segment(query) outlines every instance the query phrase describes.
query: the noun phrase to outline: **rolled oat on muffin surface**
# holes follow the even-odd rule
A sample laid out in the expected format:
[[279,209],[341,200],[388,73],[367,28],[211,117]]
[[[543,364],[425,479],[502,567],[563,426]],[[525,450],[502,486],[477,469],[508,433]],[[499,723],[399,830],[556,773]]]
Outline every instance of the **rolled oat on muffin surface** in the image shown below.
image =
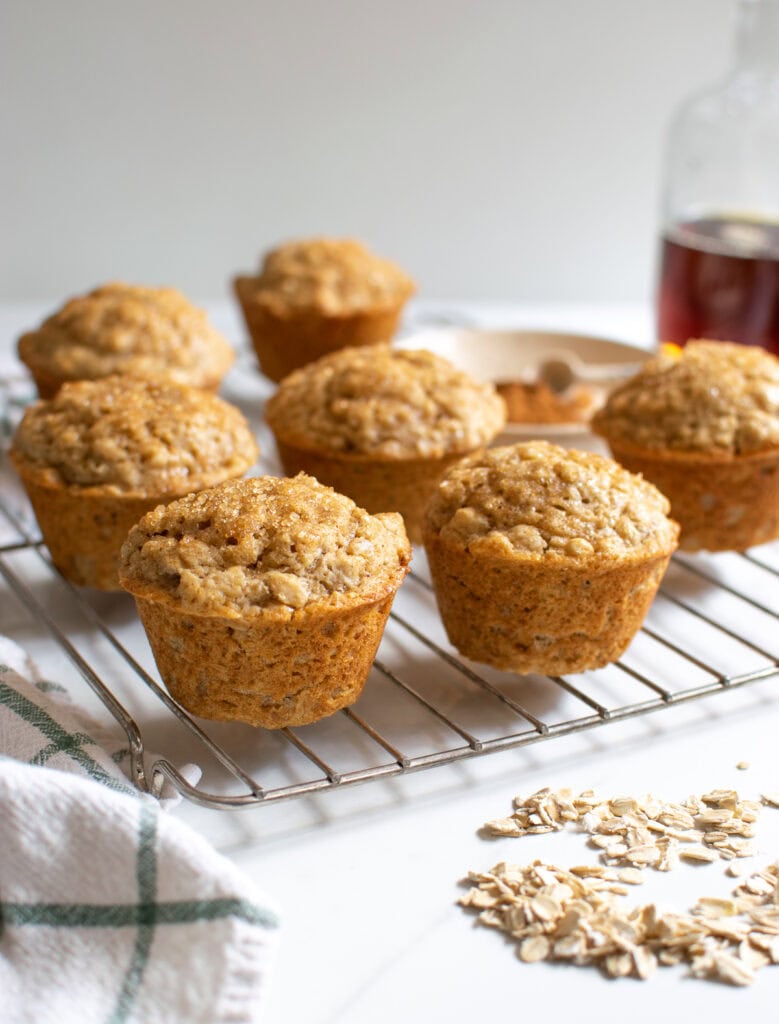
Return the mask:
[[193,386],[215,391],[234,360],[233,349],[222,335],[211,325],[205,312],[191,304],[182,293],[174,288],[141,286],[112,282],[69,300],[36,329],[23,335],[18,342],[19,355],[34,377],[42,398],[52,397],[65,381],[92,380],[118,374],[170,383]]
[[401,511],[412,541],[420,541],[423,511],[437,481],[452,462],[490,442],[505,424],[505,404],[492,385],[479,383],[441,357],[425,351],[376,346],[370,349],[351,348],[330,354],[288,375],[266,405],[265,416],[274,434],[285,470],[290,474],[302,470],[335,487],[372,512]]
[[314,721],[356,701],[365,683],[396,591],[408,571],[411,549],[398,514],[371,515],[346,497],[302,474],[294,478],[261,477],[227,483],[152,510],[133,528],[123,548],[120,577],[123,587],[134,595],[161,674],[172,695],[193,712],[206,718],[233,719],[272,728]]
[[740,550],[779,537],[779,359],[761,349],[721,341],[691,341],[677,354],[664,353],[648,362],[635,376],[617,387],[593,419],[593,430],[607,440],[613,454],[627,468],[643,474],[670,498],[673,514],[682,526],[681,547],[688,550]]
[[667,517],[668,502],[651,484],[627,472],[610,459],[538,441],[490,449],[466,458],[451,468],[438,486],[425,518],[424,539],[438,604],[450,641],[466,656],[507,670],[559,674],[604,666],[620,656],[643,621],[677,541],[678,526]]
[[104,589],[117,589],[116,564],[121,546],[132,524],[157,504],[245,473],[257,458],[258,447],[240,410],[200,389],[121,377],[108,378],[65,384],[53,399],[39,401],[28,407],[15,434],[9,455],[25,486],[55,564],[72,582]]

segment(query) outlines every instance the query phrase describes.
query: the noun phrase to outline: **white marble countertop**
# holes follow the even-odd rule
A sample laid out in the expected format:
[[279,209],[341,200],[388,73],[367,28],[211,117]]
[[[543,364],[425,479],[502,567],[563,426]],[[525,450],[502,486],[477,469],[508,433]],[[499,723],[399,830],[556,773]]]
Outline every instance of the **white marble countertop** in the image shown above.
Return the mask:
[[[779,970],[764,969],[750,989],[735,989],[685,978],[682,968],[661,969],[649,982],[607,981],[592,969],[519,963],[511,944],[494,931],[474,926],[474,919],[456,905],[460,880],[469,869],[485,870],[501,859],[525,862],[537,857],[563,865],[596,861],[580,834],[566,833],[522,839],[485,840],[476,833],[483,821],[508,814],[512,797],[545,786],[591,787],[606,795],[649,792],[674,800],[718,786],[732,786],[748,797],[779,788],[777,677],[730,692],[584,732],[383,781],[234,812],[216,811],[185,803],[175,810],[253,877],[282,906],[283,934],[267,1016],[268,1024],[420,1024],[435,1021],[465,1022],[479,1016],[511,1019],[537,1013],[553,1019],[625,1019],[633,1024],[692,1015],[719,1024],[735,1017],[770,1020],[779,999]],[[504,306],[471,310],[486,324],[579,330],[647,344],[652,330],[647,312],[639,308],[543,307]],[[629,898],[689,909],[699,895],[725,895],[734,883],[717,863],[656,876]],[[9,373],[11,340],[39,317],[41,309],[7,307],[0,311],[0,372]],[[779,858],[779,811],[765,810],[758,830],[756,864]],[[31,644],[44,663],[50,646],[10,604],[2,626]],[[230,310],[214,306],[215,319],[237,340],[240,332]],[[775,576],[765,599],[775,607],[779,599]],[[750,762],[748,770],[737,770],[737,762]]]

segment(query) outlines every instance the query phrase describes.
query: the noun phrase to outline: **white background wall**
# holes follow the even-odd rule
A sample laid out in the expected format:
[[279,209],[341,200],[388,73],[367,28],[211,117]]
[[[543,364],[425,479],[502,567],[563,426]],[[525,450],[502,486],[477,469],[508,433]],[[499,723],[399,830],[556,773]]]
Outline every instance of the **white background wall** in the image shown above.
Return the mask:
[[356,235],[404,264],[417,278],[422,296],[438,298],[597,301],[641,299],[651,293],[663,127],[677,99],[722,74],[729,63],[733,0],[231,0],[1,0],[0,46],[0,299],[59,299],[106,279],[175,284],[200,299],[222,296],[232,271],[254,265],[261,250],[282,239],[319,233]]

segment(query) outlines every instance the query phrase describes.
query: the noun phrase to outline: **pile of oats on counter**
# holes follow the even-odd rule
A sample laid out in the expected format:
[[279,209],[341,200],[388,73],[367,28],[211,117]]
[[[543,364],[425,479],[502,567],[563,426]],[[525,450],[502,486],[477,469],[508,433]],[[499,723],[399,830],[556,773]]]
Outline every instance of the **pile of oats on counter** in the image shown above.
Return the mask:
[[[576,795],[569,790],[541,790],[526,799],[515,799],[512,816],[486,823],[483,830],[490,836],[524,836],[562,830],[569,823],[578,826],[600,852],[601,864],[561,868],[535,860],[525,867],[501,862],[487,873],[469,873],[470,889],[458,902],[479,912],[479,921],[507,933],[518,942],[517,954],[524,961],[558,960],[601,968],[607,976],[648,978],[658,965],[688,964],[692,976],[739,985],[750,985],[760,967],[779,962],[779,867],[773,866],[748,874],[728,898],[702,897],[689,913],[661,912],[653,903],[626,908],[620,899],[644,880],[643,867],[668,872],[682,860],[695,863],[729,860],[727,873],[736,878],[742,874],[736,860],[755,853],[750,842],[762,803],[740,799],[736,790],[720,789],[677,803],[666,803],[654,797],[602,799],[589,790]],[[779,808],[779,794],[763,794],[762,804]]]

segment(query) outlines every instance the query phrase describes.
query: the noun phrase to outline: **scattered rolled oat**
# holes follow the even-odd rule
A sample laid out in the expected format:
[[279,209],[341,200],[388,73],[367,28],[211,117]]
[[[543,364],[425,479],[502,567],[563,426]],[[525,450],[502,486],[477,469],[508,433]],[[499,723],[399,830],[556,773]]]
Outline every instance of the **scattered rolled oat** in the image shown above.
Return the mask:
[[481,923],[508,933],[517,943],[517,955],[525,962],[565,960],[580,966],[598,966],[607,976],[648,978],[657,967],[685,963],[694,977],[741,986],[749,985],[763,966],[779,963],[779,869],[774,865],[751,875],[733,891],[732,899],[702,898],[690,913],[660,913],[652,903],[623,909],[613,890],[603,891],[608,869],[575,868],[570,871],[535,860],[526,867],[500,862],[488,873],[472,873],[467,877],[472,887],[460,898],[460,905],[478,911]]
[[[657,967],[687,963],[691,976],[741,986],[750,985],[762,967],[779,963],[779,864],[742,877],[742,868],[734,862],[755,852],[750,842],[762,804],[741,798],[734,789],[717,789],[679,803],[667,803],[653,796],[601,798],[588,789],[575,796],[569,788],[555,791],[545,788],[526,798],[515,798],[512,816],[487,823],[484,828],[490,835],[518,837],[564,829],[569,822],[588,834],[590,843],[599,850],[600,864],[562,868],[536,860],[524,867],[501,862],[486,874],[470,873],[471,888],[458,902],[480,912],[481,923],[505,931],[518,942],[518,957],[525,962],[566,960],[581,966],[596,965],[608,976],[648,978]],[[702,897],[690,913],[660,913],[652,903],[623,910],[618,898],[644,881],[643,868],[667,871],[680,862],[711,863],[721,858],[728,861],[727,874],[741,880],[729,898]],[[779,792],[762,794],[762,803],[779,809]]]
[[643,884],[645,879],[643,873],[639,870],[635,868],[626,868],[619,871],[618,874],[619,880],[628,884],[635,885]]
[[681,849],[679,854],[682,859],[688,860],[694,862],[706,862],[710,863],[718,859],[718,854],[714,851],[706,847],[698,845],[689,845]]
[[750,762],[742,760],[736,763],[736,768],[743,771],[747,770],[751,767]]
[[[493,836],[518,836],[562,830],[570,822],[589,834],[591,844],[601,850],[600,859],[609,866],[651,868],[665,872],[676,866],[680,858],[700,863],[752,856],[755,848],[747,841],[754,836],[754,825],[760,811],[760,803],[741,799],[734,789],[715,789],[698,797],[692,796],[681,803],[668,803],[650,795],[639,799],[625,795],[603,800],[588,789],[575,796],[570,789],[552,790],[544,788],[526,798],[515,798],[512,816],[485,823],[484,830]],[[762,801],[779,807],[779,794],[763,794]]]

